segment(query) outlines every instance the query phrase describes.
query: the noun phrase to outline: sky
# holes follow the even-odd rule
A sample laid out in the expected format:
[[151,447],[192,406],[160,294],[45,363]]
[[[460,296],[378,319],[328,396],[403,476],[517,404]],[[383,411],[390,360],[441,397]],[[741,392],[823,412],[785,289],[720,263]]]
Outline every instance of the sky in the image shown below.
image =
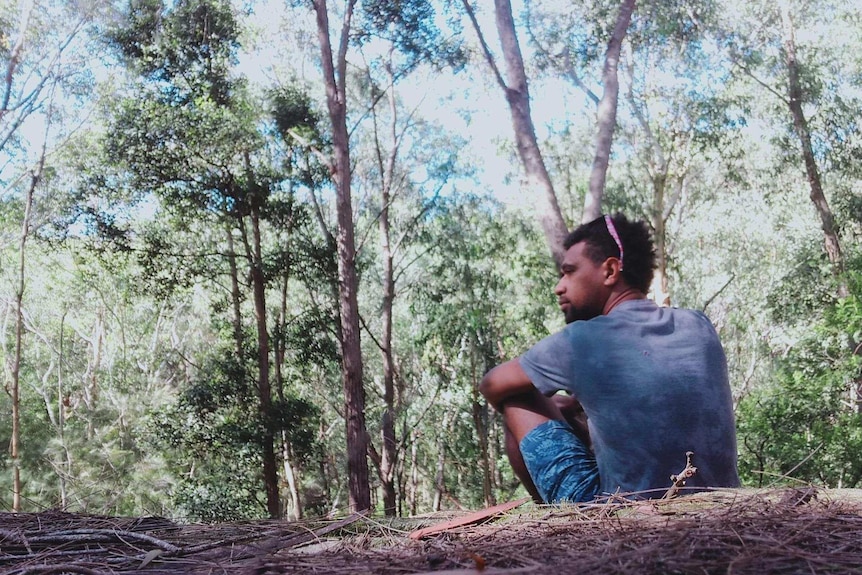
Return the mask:
[[[519,163],[513,156],[513,128],[503,92],[493,80],[488,66],[483,61],[472,64],[458,74],[446,73],[440,74],[419,70],[397,87],[406,109],[417,108],[419,115],[468,140],[468,144],[459,153],[459,158],[477,168],[477,183],[461,182],[461,187],[476,187],[468,191],[490,193],[509,206],[527,209],[536,202],[523,194],[518,179]],[[315,24],[310,10],[304,19],[297,18],[297,11],[289,13],[284,0],[256,0],[252,5],[254,9],[249,21],[255,40],[241,56],[239,70],[252,81],[265,85],[290,81],[284,76],[292,74],[304,79],[311,89],[316,90],[321,109],[325,107],[321,74],[317,61]],[[585,107],[584,97],[559,81],[531,84],[534,122],[540,141],[546,137],[550,126],[579,120]],[[33,113],[21,131],[34,154],[40,147],[45,135],[44,116]],[[498,44],[490,8],[477,14],[493,50]],[[465,34],[470,42],[475,42],[475,33],[465,20]],[[96,67],[91,71],[101,78],[107,74],[106,69]],[[76,112],[84,118],[85,109],[76,106]],[[529,58],[529,48],[525,42],[523,48]],[[351,51],[350,59],[357,59],[356,53]],[[5,163],[6,155],[0,161]]]
[[[469,140],[469,144],[459,153],[462,159],[469,158],[478,169],[478,191],[487,191],[507,205],[521,209],[532,207],[536,202],[523,194],[517,176],[517,163],[513,165],[513,127],[503,91],[492,79],[489,67],[483,61],[472,64],[459,74],[414,73],[397,88],[407,110],[417,108],[420,115]],[[288,14],[283,0],[264,0],[257,4],[250,23],[259,38],[251,52],[243,55],[242,71],[261,82],[270,82],[284,74],[286,55],[278,50],[287,43],[299,41],[316,42],[315,24],[309,12],[305,21]],[[558,80],[532,84],[531,89],[533,118],[540,141],[548,135],[548,126],[559,125],[564,118],[568,123],[582,116],[586,98]],[[320,89],[320,104],[324,106],[321,75],[314,52],[305,57],[296,57],[303,53],[295,42],[289,59],[290,67],[313,88]],[[477,15],[493,50],[499,45],[491,9]],[[465,34],[470,42],[475,42],[475,34],[465,19]],[[348,60],[355,61],[357,57],[355,52],[351,52]],[[524,45],[525,56],[529,58],[529,47]],[[331,19],[330,26],[334,28],[339,23]]]

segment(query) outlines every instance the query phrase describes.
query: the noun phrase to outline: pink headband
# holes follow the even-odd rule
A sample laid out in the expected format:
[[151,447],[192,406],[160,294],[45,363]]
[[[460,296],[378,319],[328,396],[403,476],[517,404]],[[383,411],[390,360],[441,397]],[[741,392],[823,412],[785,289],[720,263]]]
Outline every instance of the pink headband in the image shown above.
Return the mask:
[[611,217],[609,215],[605,215],[604,218],[606,225],[608,231],[611,236],[617,245],[619,250],[620,269],[622,272],[623,266],[623,259],[624,253],[623,246]]

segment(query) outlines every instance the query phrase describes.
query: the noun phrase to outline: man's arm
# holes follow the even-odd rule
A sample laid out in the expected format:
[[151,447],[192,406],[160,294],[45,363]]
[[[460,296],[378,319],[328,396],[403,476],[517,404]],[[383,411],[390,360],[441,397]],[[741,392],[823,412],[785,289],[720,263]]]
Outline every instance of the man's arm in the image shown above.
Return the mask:
[[536,391],[536,389],[528,376],[521,366],[519,359],[515,358],[497,366],[491,370],[483,377],[479,390],[489,403],[500,412],[500,406],[506,399],[529,392]]

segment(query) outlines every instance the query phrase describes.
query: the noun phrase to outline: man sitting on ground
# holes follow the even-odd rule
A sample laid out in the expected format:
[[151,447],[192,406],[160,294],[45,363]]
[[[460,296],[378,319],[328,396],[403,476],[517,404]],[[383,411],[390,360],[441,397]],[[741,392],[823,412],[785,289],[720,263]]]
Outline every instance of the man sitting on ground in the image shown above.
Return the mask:
[[584,502],[604,494],[624,493],[636,497],[661,497],[671,485],[670,476],[680,472],[686,464],[686,452],[692,452],[697,473],[686,482],[686,489],[738,486],[735,425],[725,356],[714,327],[705,315],[697,311],[659,307],[646,297],[655,266],[655,250],[646,224],[617,216],[604,216],[577,228],[567,238],[555,292],[568,325],[561,331],[542,340],[520,357],[499,365],[486,374],[479,388],[487,401],[503,414],[507,453],[516,474],[537,503]]

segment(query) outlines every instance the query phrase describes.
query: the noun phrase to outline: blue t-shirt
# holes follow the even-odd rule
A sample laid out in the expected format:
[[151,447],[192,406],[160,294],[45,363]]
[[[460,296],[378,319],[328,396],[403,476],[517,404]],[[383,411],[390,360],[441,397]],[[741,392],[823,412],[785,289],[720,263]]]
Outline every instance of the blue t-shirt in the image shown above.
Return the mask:
[[[659,307],[650,299],[623,301],[607,315],[569,324],[563,330],[540,341],[520,358],[520,363],[536,388],[547,396],[561,390],[571,393],[582,405],[586,413],[601,480],[601,490],[606,493],[663,490],[671,486],[670,476],[679,472],[685,467],[687,451],[692,451],[697,474],[686,481],[686,487],[734,487],[739,486],[734,417],[725,356],[714,327],[705,315],[697,311]],[[660,496],[660,491],[645,496]]]

